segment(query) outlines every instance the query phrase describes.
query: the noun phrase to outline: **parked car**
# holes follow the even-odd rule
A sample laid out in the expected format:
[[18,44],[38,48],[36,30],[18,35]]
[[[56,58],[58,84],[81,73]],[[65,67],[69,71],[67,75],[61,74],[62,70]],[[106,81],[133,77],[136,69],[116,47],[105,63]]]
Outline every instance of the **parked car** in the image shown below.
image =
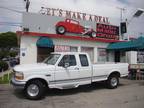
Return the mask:
[[71,19],[66,19],[65,21],[61,21],[56,24],[56,32],[59,34],[65,34],[65,32],[76,33],[77,34],[88,35],[92,37],[96,37],[96,32],[90,27],[84,27],[81,25],[80,25],[79,21],[78,21]]
[[13,67],[14,67],[14,66],[19,64],[19,58],[13,57],[12,56],[9,60],[10,66]]
[[116,63],[109,64],[111,63],[105,64],[92,64],[89,57],[87,53],[67,52],[63,52],[59,53],[55,52],[50,55],[43,63],[28,64],[18,65],[13,68],[14,75],[11,81],[11,82],[15,87],[20,89],[25,90],[26,96],[30,99],[38,99],[42,97],[47,87],[50,88],[67,89],[71,88],[75,88],[81,85],[90,84],[93,82],[102,81],[106,81],[107,86],[112,89],[117,88],[117,87],[119,83],[119,77],[123,77],[128,75],[128,64],[126,63]]

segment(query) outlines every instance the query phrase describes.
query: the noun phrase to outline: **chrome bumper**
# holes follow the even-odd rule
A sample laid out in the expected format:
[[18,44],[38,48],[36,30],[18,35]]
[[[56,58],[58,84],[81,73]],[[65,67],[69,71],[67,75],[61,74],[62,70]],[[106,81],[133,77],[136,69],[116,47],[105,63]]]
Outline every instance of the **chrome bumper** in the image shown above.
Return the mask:
[[14,79],[16,78],[12,77],[11,82],[11,83],[14,87],[16,89],[24,89],[25,87],[26,82],[22,81],[18,81]]

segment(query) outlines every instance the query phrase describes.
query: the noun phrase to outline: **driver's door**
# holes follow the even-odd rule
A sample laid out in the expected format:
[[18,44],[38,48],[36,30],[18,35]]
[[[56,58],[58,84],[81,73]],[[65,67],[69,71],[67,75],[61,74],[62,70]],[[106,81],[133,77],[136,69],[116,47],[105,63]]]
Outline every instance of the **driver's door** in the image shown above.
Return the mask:
[[[77,86],[78,86],[79,82],[79,70],[75,55],[64,55],[58,64],[58,66],[56,66],[55,79],[55,86],[58,88],[64,89],[69,88],[73,88]],[[67,65],[67,66],[64,65],[68,64]]]

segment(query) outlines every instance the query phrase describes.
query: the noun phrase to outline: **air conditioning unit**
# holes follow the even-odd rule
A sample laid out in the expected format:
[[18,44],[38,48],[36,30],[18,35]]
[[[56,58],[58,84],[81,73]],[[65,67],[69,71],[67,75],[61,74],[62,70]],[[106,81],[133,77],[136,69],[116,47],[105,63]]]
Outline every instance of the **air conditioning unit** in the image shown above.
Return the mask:
[[23,28],[24,33],[25,32],[29,32],[29,28]]

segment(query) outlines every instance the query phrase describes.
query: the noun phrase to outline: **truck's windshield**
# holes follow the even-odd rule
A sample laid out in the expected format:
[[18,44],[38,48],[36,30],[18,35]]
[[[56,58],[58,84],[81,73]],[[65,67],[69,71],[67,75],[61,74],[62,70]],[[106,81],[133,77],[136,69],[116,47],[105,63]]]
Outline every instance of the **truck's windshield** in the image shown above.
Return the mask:
[[43,62],[47,64],[55,65],[55,64],[59,58],[60,56],[60,54],[52,54],[47,58],[43,61]]

